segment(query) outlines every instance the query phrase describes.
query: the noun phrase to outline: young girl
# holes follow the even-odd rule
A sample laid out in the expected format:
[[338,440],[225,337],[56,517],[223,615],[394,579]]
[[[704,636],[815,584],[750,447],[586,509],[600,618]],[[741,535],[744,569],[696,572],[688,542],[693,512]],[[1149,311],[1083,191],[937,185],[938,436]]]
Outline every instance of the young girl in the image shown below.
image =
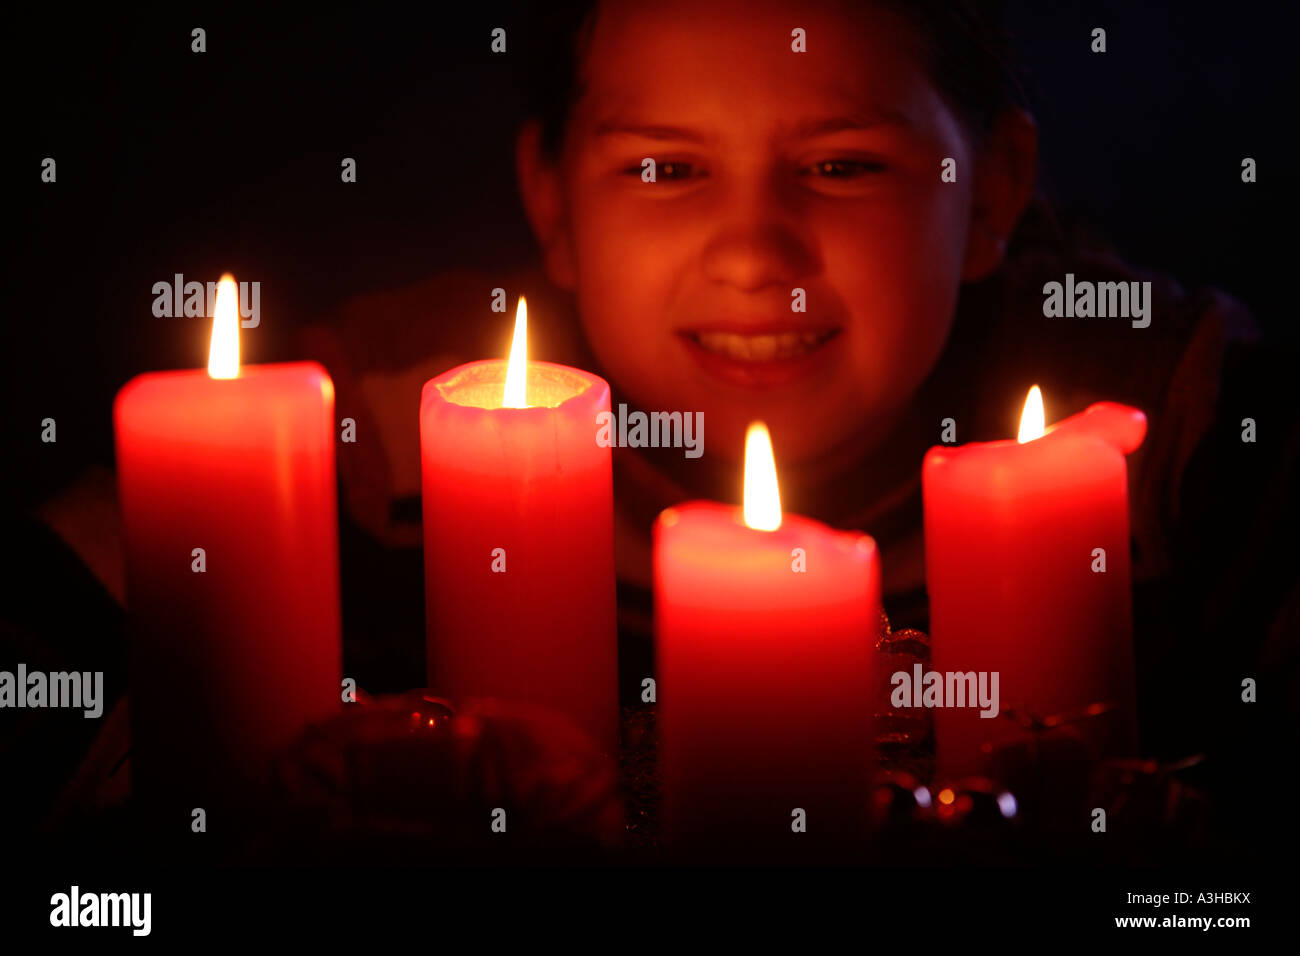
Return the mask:
[[[1050,423],[1105,398],[1144,409],[1151,431],[1130,465],[1136,579],[1167,576],[1182,472],[1214,417],[1222,359],[1230,343],[1254,338],[1253,323],[1239,306],[1217,293],[1189,299],[1172,281],[1132,271],[1103,249],[1080,249],[1034,201],[1037,128],[1013,101],[996,3],[616,2],[546,7],[545,19],[514,37],[536,65],[525,77],[533,107],[517,141],[518,189],[539,244],[545,275],[442,275],[409,289],[356,299],[308,335],[307,349],[332,370],[341,412],[357,419],[362,440],[339,455],[347,513],[364,534],[345,535],[344,582],[394,581],[393,588],[357,587],[346,601],[350,653],[393,662],[392,646],[378,647],[386,628],[408,653],[401,670],[381,677],[403,687],[420,673],[419,452],[413,413],[423,381],[457,362],[506,353],[512,315],[489,311],[493,288],[529,298],[531,356],[599,370],[633,410],[703,412],[705,454],[691,459],[680,449],[615,449],[621,669],[626,701],[650,669],[650,527],[661,508],[693,497],[739,501],[744,427],[757,418],[770,426],[786,509],[873,534],[882,550],[886,610],[897,626],[926,626],[919,463],[952,418],[958,443],[1012,437],[1028,387],[1042,386]],[[1044,284],[1074,281],[1150,281],[1149,326],[1121,318],[1046,318]]]

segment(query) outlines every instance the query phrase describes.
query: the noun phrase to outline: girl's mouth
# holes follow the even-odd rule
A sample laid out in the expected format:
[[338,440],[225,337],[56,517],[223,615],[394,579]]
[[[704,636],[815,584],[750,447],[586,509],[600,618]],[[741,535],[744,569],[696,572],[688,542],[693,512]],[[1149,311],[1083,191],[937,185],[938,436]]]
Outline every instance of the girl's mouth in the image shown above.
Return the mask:
[[702,349],[737,361],[760,362],[793,358],[812,352],[838,333],[837,329],[822,331],[790,332],[756,334],[712,331],[686,332]]
[[734,328],[682,329],[678,334],[688,351],[707,374],[731,384],[754,387],[773,386],[787,383],[814,371],[833,350],[827,347],[839,337],[841,328],[798,329],[785,328],[762,331],[741,331]]

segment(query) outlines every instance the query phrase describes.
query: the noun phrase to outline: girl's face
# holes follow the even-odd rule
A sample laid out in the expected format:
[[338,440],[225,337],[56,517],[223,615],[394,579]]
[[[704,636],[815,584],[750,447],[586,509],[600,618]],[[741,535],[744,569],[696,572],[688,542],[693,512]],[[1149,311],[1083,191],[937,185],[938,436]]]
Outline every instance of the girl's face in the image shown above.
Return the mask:
[[[637,409],[704,413],[707,454],[739,459],[746,425],[756,418],[768,422],[779,463],[808,465],[881,433],[933,368],[948,335],[967,262],[975,176],[968,137],[923,70],[922,57],[909,27],[884,10],[828,4],[709,0],[602,3],[580,71],[584,89],[570,116],[560,161],[552,170],[556,226],[544,241],[551,278],[574,291],[585,331],[597,358]],[[955,183],[941,179],[945,159],[955,160]],[[807,53],[792,51],[796,27],[804,32]],[[655,160],[655,182],[643,181],[644,160]]]

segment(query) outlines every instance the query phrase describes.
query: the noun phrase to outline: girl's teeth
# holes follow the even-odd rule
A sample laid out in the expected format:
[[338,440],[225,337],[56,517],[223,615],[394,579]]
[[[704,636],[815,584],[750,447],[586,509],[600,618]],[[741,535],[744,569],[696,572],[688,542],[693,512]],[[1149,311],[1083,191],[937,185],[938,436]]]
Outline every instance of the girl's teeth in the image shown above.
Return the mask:
[[700,345],[707,350],[741,361],[768,361],[791,358],[807,353],[821,344],[827,336],[823,333],[813,332],[794,332],[775,334],[746,334],[711,332],[700,332],[695,336]]

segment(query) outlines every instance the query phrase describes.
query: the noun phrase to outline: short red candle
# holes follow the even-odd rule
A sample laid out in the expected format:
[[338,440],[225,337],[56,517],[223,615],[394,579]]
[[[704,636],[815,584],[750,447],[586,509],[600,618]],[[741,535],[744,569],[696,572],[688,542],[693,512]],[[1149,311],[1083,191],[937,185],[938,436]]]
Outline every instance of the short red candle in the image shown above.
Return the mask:
[[[130,702],[133,784],[140,799],[164,803],[182,827],[193,807],[209,808],[266,781],[272,755],[311,722],[335,712],[341,701],[341,649],[332,381],[315,362],[241,367],[234,378],[214,378],[205,370],[148,373],[132,379],[117,395],[114,411],[119,491],[124,530],[130,641]],[[204,571],[194,570],[198,548],[203,549]]]
[[[1126,454],[1139,447],[1147,424],[1141,411],[1113,403],[1098,403],[1027,441],[1009,440],[930,449],[923,464],[926,558],[934,668],[942,672],[999,672],[1000,712],[996,718],[981,718],[978,708],[938,708],[935,713],[938,770],[953,777],[980,771],[990,750],[1024,733],[1006,713],[1010,707],[1033,719],[1075,713],[1097,702],[1111,706],[1110,712],[1081,721],[1077,728],[1097,754],[1132,754],[1136,746]],[[1095,549],[1104,549],[1105,572],[1093,569],[1101,566]]]
[[425,383],[420,410],[429,687],[448,697],[485,696],[531,701],[568,716],[610,754],[617,753],[619,731],[611,451],[597,442],[597,413],[610,411],[609,385],[599,376],[553,363],[527,362],[527,407],[502,407],[507,362],[493,359],[460,366]]
[[659,740],[666,830],[671,841],[696,846],[724,842],[764,844],[791,837],[794,809],[806,811],[808,837],[857,834],[862,819],[873,758],[873,655],[880,624],[879,563],[874,540],[859,532],[841,532],[800,516],[784,515],[776,531],[748,527],[740,507],[707,502],[692,502],[663,511],[654,527],[655,627]]

